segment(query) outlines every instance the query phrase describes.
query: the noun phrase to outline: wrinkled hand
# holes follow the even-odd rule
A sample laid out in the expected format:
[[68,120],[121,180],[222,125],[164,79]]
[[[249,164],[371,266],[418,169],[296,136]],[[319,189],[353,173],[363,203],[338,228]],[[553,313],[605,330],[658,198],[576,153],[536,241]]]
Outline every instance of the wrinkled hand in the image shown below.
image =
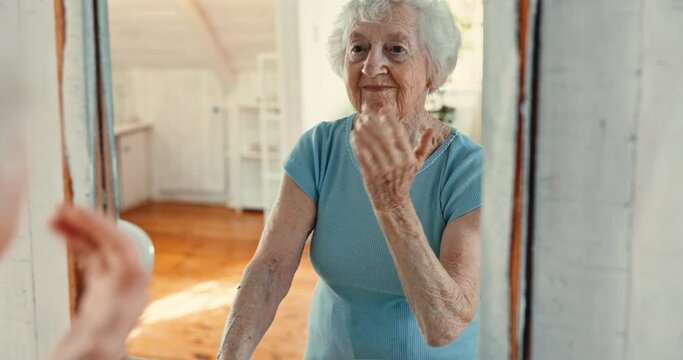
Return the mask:
[[116,359],[122,356],[128,334],[135,325],[146,304],[147,275],[143,269],[133,241],[103,216],[92,211],[64,205],[58,211],[52,222],[52,227],[63,236],[72,250],[78,264],[83,267],[85,279],[85,288],[80,305],[80,309],[69,330],[62,339],[53,353],[53,359]]
[[432,142],[434,135],[433,129],[427,130],[422,136],[416,148],[412,148],[406,129],[401,125],[396,117],[389,114],[382,110],[378,114],[360,113],[351,140],[353,149],[359,161],[366,190],[376,211],[381,211],[393,209],[410,200],[410,191],[414,178],[432,149]]

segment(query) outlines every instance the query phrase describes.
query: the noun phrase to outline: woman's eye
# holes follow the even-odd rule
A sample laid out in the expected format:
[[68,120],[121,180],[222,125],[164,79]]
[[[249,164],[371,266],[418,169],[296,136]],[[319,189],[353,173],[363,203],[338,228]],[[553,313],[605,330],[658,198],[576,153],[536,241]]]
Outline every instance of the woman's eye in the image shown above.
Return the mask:
[[352,45],[351,52],[354,53],[359,53],[364,51],[365,50],[364,46],[360,45],[354,45],[353,47]]
[[401,54],[407,51],[406,50],[404,47],[397,45],[396,46],[392,46],[391,49],[392,52],[397,54]]

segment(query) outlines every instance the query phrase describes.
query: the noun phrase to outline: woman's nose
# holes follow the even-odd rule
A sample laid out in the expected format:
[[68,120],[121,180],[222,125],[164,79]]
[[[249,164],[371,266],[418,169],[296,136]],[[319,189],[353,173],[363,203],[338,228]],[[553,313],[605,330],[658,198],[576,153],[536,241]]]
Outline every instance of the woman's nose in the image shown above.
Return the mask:
[[364,65],[362,70],[363,74],[369,77],[373,77],[382,74],[388,73],[386,61],[381,47],[372,47],[367,56],[365,60]]

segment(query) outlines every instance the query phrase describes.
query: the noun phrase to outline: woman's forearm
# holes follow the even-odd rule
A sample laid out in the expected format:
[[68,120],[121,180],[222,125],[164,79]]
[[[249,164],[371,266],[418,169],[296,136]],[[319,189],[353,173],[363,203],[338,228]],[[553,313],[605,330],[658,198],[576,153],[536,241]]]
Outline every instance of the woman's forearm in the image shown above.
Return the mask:
[[272,323],[279,305],[287,291],[278,286],[278,278],[275,267],[253,261],[245,270],[236,297],[226,324],[220,349],[218,355],[218,360],[237,359],[249,359],[266,331]]
[[295,183],[288,175],[284,175],[280,192],[274,204],[255,255],[245,270],[230,314],[227,321],[217,359],[249,359],[255,348],[274,319],[278,306],[290,289],[294,275],[300,262],[305,243],[315,224],[316,205]]
[[407,200],[398,206],[385,210],[375,211],[378,220],[385,236],[407,299],[415,315],[424,337],[430,346],[440,346],[453,342],[472,319],[477,307],[476,295],[467,285],[467,280],[456,281],[445,269],[429,245],[422,227],[411,201]]

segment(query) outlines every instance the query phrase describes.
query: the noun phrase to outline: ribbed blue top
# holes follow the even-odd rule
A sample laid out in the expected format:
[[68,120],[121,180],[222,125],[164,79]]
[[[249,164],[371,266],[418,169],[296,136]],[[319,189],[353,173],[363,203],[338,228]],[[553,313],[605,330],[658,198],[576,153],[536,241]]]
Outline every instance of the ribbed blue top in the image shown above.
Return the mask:
[[[294,181],[317,205],[317,218],[310,250],[311,261],[320,278],[316,288],[309,316],[305,359],[476,359],[478,348],[478,315],[454,343],[438,348],[429,347],[423,340],[414,315],[404,295],[396,268],[364,187],[358,163],[349,143],[354,114],[336,121],[320,123],[302,136],[285,162],[285,171]],[[438,257],[441,236],[447,223],[475,209],[480,206],[483,150],[481,146],[466,136],[454,130],[439,148],[427,159],[415,178],[411,191],[411,198],[430,245]]]

